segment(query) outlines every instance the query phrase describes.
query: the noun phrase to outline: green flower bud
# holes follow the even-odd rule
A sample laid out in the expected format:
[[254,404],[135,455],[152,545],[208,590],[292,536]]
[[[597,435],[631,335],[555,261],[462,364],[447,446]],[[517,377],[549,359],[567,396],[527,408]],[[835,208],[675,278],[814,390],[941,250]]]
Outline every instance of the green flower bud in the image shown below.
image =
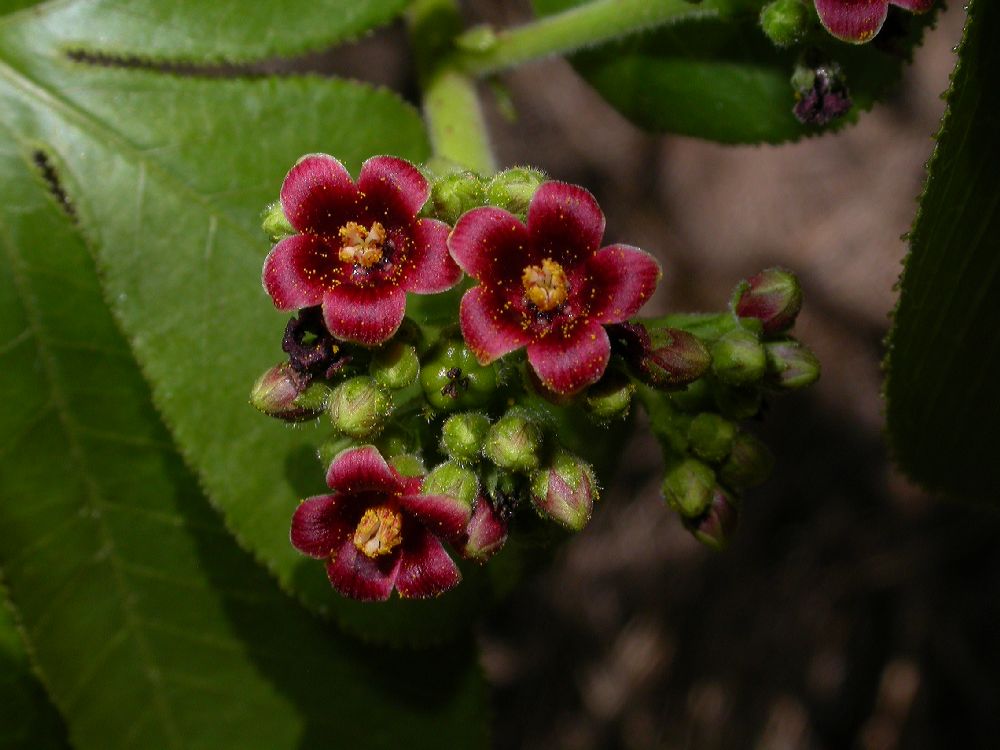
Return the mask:
[[287,236],[293,235],[297,232],[284,214],[280,201],[276,201],[267,207],[262,214],[262,229],[274,243]]
[[531,474],[531,497],[533,505],[541,516],[555,521],[573,531],[579,531],[588,523],[592,515],[594,502],[598,497],[598,486],[592,467],[576,455],[559,448],[545,467]]
[[745,385],[759,381],[765,374],[767,363],[764,350],[755,335],[743,329],[736,329],[725,334],[712,345],[711,350],[713,371],[720,380],[731,385]]
[[420,457],[411,453],[399,453],[388,459],[388,463],[400,474],[405,477],[417,477],[422,476],[426,473],[426,469]]
[[445,175],[432,183],[430,200],[423,212],[452,225],[468,210],[484,205],[486,198],[486,190],[480,177],[471,171],[462,171]]
[[442,411],[453,411],[475,409],[486,405],[496,392],[496,371],[493,365],[481,366],[470,350],[461,342],[449,341],[440,345],[421,369],[420,380],[425,396],[433,408]]
[[375,382],[372,378],[365,376],[356,376],[341,383],[334,388],[329,399],[328,410],[334,427],[343,434],[358,440],[367,440],[379,435],[392,410],[392,399],[388,392]]
[[490,428],[490,421],[485,415],[477,412],[467,412],[450,416],[442,425],[442,449],[451,458],[462,463],[473,463],[479,460],[482,455],[483,446]]
[[691,423],[688,430],[688,438],[690,446],[694,453],[703,460],[713,463],[721,462],[729,455],[737,430],[735,424],[719,415],[711,412],[705,412],[696,416]]
[[318,381],[301,388],[301,378],[287,362],[268,369],[257,381],[251,390],[250,404],[266,415],[290,422],[300,422],[314,419],[323,413],[330,395],[330,389]]
[[679,390],[669,393],[670,402],[679,410],[686,413],[698,413],[715,404],[712,389],[706,379],[700,379]]
[[732,309],[740,318],[752,318],[760,321],[765,334],[772,335],[791,328],[801,308],[802,302],[802,290],[797,278],[792,272],[779,268],[770,268],[762,271],[739,284],[733,294]]
[[797,390],[811,385],[817,381],[820,375],[820,363],[811,351],[794,340],[768,342],[765,346],[768,376],[767,383],[782,390]]
[[420,370],[420,365],[416,350],[413,346],[397,341],[392,341],[376,351],[372,358],[369,370],[371,375],[380,385],[392,390],[399,390],[412,384],[416,379]]
[[661,489],[668,506],[686,518],[696,518],[705,512],[711,500],[716,484],[715,473],[709,466],[696,459],[686,458],[670,463],[667,468]]
[[322,466],[325,471],[337,456],[342,452],[350,448],[358,446],[358,442],[344,435],[337,434],[332,436],[323,442],[319,447],[317,451],[317,455]]
[[778,47],[787,47],[800,42],[809,29],[810,19],[809,11],[801,0],[775,0],[762,8],[760,22],[765,35]]
[[685,521],[685,525],[692,534],[703,544],[719,552],[726,547],[731,539],[737,527],[739,518],[739,507],[734,499],[719,487],[715,487],[705,512],[698,518]]
[[443,495],[460,500],[471,508],[478,494],[479,486],[476,474],[469,469],[453,461],[446,461],[433,469],[425,478],[422,485],[422,493],[429,495]]
[[542,432],[538,425],[520,410],[515,409],[508,412],[490,427],[484,446],[485,454],[497,467],[511,471],[526,473],[538,467],[540,461],[538,453],[542,445]]
[[584,403],[587,410],[592,416],[600,422],[608,422],[615,419],[623,419],[628,415],[631,403],[635,390],[635,385],[626,377],[618,373],[611,372],[607,374],[597,383],[587,389],[584,398]]
[[490,181],[486,189],[486,199],[488,204],[502,208],[514,214],[522,219],[526,217],[528,206],[537,189],[546,179],[546,175],[539,170],[526,167],[515,167],[496,174]]
[[758,486],[766,481],[770,475],[774,465],[774,458],[767,446],[752,434],[740,431],[734,438],[729,456],[719,469],[719,478],[725,486],[737,490],[744,490]]
[[760,412],[762,404],[762,395],[760,390],[757,386],[739,387],[732,387],[719,383],[715,383],[712,388],[715,404],[719,412],[730,419],[738,421],[754,417]]

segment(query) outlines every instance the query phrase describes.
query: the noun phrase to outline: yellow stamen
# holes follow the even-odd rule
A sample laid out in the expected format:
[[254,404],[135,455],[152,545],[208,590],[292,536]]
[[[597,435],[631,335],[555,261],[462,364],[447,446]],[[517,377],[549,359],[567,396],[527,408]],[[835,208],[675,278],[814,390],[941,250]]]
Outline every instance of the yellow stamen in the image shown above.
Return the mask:
[[367,509],[358,524],[353,539],[354,546],[366,556],[373,559],[381,555],[388,554],[401,543],[401,530],[402,518],[399,512],[389,507],[382,505]]
[[524,268],[522,276],[522,281],[528,300],[544,313],[555,309],[567,301],[568,293],[568,284],[565,272],[560,264],[546,257],[540,266],[531,265]]
[[349,222],[339,229],[340,238],[343,244],[339,252],[339,257],[341,261],[352,263],[368,268],[382,260],[383,254],[382,246],[386,238],[385,228],[378,222],[374,222],[369,230],[362,225],[355,222]]

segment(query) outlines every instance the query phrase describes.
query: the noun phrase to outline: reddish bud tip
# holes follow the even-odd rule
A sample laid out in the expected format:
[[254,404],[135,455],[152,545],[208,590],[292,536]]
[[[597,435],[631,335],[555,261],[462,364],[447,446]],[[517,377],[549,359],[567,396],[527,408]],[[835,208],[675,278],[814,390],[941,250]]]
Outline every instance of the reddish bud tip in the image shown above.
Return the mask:
[[754,275],[738,286],[734,294],[733,307],[735,313],[741,318],[754,318],[762,322],[764,334],[771,335],[785,331],[792,327],[802,306],[802,292],[797,277],[789,271],[779,268],[769,268]]

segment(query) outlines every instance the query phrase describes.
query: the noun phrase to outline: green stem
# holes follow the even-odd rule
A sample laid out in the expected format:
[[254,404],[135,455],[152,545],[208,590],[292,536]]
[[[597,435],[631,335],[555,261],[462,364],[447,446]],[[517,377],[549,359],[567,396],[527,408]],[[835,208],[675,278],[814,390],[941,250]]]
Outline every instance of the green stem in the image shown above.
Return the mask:
[[461,30],[461,21],[456,0],[417,0],[411,6],[408,19],[420,83],[423,93],[423,113],[435,159],[471,170],[481,175],[491,175],[497,170],[474,81],[468,74],[445,63],[453,47],[454,36]]
[[680,329],[693,334],[707,343],[719,338],[726,333],[740,326],[738,319],[731,313],[696,313],[690,314],[678,313],[652,318],[640,319],[643,323],[652,328],[660,328],[667,327]]
[[475,76],[484,76],[504,70],[532,60],[569,53],[638,32],[678,21],[716,16],[718,11],[687,0],[593,0],[584,5],[513,28],[499,32],[495,41],[482,50],[464,50],[456,55],[455,64],[462,70]]

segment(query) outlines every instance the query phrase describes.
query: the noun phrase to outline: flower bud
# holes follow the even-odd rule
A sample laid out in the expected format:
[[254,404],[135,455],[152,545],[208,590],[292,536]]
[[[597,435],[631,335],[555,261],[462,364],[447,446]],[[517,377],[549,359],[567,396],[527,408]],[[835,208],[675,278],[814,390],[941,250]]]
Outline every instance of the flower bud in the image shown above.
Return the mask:
[[768,342],[765,346],[768,376],[767,382],[771,385],[783,390],[797,390],[811,385],[817,381],[820,375],[820,363],[811,351],[794,340]]
[[262,214],[262,229],[273,242],[296,233],[296,231],[287,218],[279,201],[276,201],[267,207]]
[[647,384],[660,389],[680,388],[700,378],[707,370],[711,363],[709,351],[698,337],[688,332],[673,328],[648,328],[640,324],[624,323],[608,327],[616,351],[623,356],[634,373]]
[[733,310],[740,318],[753,318],[761,321],[764,333],[770,335],[782,332],[792,327],[802,306],[802,292],[797,277],[789,271],[779,268],[771,268],[760,272],[738,285],[733,296]]
[[434,181],[432,185],[430,200],[424,211],[452,226],[465,211],[484,205],[486,192],[482,180],[472,171],[462,171],[449,174]]
[[759,381],[765,374],[767,362],[764,350],[754,333],[741,329],[735,329],[723,335],[711,346],[712,366],[714,374],[723,382],[732,385],[745,385]]
[[366,376],[356,376],[341,383],[334,388],[329,398],[328,409],[334,427],[343,434],[358,440],[367,440],[379,434],[392,410],[392,400],[389,394],[371,378]]
[[761,410],[763,402],[761,390],[757,386],[737,387],[729,386],[719,383],[714,383],[712,389],[715,405],[719,412],[730,419],[739,421],[757,416]]
[[503,514],[485,494],[480,493],[475,502],[471,518],[466,528],[466,540],[460,551],[465,558],[474,560],[481,563],[485,562],[500,550],[506,541],[508,534],[508,523]]
[[420,457],[412,453],[398,453],[388,459],[388,463],[401,475],[405,477],[419,477],[426,474],[426,469]]
[[737,430],[734,423],[717,414],[710,412],[703,412],[693,419],[688,430],[688,438],[690,447],[697,456],[706,461],[713,463],[718,463],[722,461],[729,455]]
[[342,452],[350,448],[357,447],[358,442],[344,435],[336,434],[327,439],[321,443],[317,451],[317,456],[322,467],[326,470],[337,456]]
[[490,427],[484,446],[485,454],[497,467],[511,471],[526,473],[538,467],[540,460],[538,454],[542,444],[542,432],[538,425],[520,410],[515,409],[508,412]]
[[774,458],[767,446],[752,434],[745,432],[738,432],[733,440],[730,454],[718,471],[721,482],[730,489],[741,490],[753,488],[765,482],[770,475],[774,464]]
[[479,483],[475,473],[453,461],[446,461],[434,468],[425,478],[422,485],[422,493],[429,495],[443,495],[459,500],[471,508],[479,490]]
[[839,65],[835,63],[814,65],[798,65],[791,80],[796,102],[793,109],[794,116],[803,124],[823,127],[844,116],[852,108],[852,101],[846,84],[846,80]]
[[685,521],[685,525],[699,542],[719,552],[727,546],[737,527],[739,518],[739,509],[737,503],[721,487],[715,487],[705,513],[698,518]]
[[667,466],[662,486],[662,491],[668,506],[685,518],[697,518],[709,507],[716,484],[715,473],[709,466],[694,458],[685,458],[671,463]]
[[486,405],[496,392],[496,371],[494,365],[481,366],[465,344],[457,341],[448,341],[439,346],[421,368],[420,380],[425,396],[433,408],[442,411],[451,411],[475,409]]
[[560,448],[554,454],[546,467],[534,472],[531,478],[531,496],[533,504],[540,515],[555,521],[573,531],[579,531],[589,522],[598,493],[596,478],[590,465],[577,456]]
[[488,204],[502,208],[523,219],[526,217],[528,206],[537,189],[546,179],[546,175],[539,170],[526,167],[515,167],[496,174],[490,181],[486,189],[486,199]]
[[599,422],[608,422],[615,419],[623,419],[627,417],[635,390],[635,385],[626,377],[619,373],[609,372],[600,381],[587,389],[584,399],[585,409]]
[[252,389],[250,400],[251,405],[266,415],[290,422],[300,422],[314,419],[323,413],[330,395],[330,389],[324,384],[315,382],[302,386],[303,380],[288,363],[283,363],[269,369],[257,380]]
[[489,419],[483,414],[476,412],[467,412],[450,416],[442,425],[442,449],[451,458],[461,463],[473,463],[479,460],[482,455],[483,446],[490,428]]
[[682,412],[690,414],[695,414],[716,405],[711,386],[706,379],[700,379],[679,390],[671,392],[669,397],[672,405]]
[[760,19],[761,26],[766,36],[779,48],[787,47],[796,44],[802,40],[809,28],[810,18],[808,10],[801,0],[775,0],[762,8]]
[[373,378],[381,385],[391,390],[399,390],[412,384],[416,379],[419,373],[420,365],[416,350],[413,346],[397,341],[391,341],[374,353],[370,365],[369,371]]

